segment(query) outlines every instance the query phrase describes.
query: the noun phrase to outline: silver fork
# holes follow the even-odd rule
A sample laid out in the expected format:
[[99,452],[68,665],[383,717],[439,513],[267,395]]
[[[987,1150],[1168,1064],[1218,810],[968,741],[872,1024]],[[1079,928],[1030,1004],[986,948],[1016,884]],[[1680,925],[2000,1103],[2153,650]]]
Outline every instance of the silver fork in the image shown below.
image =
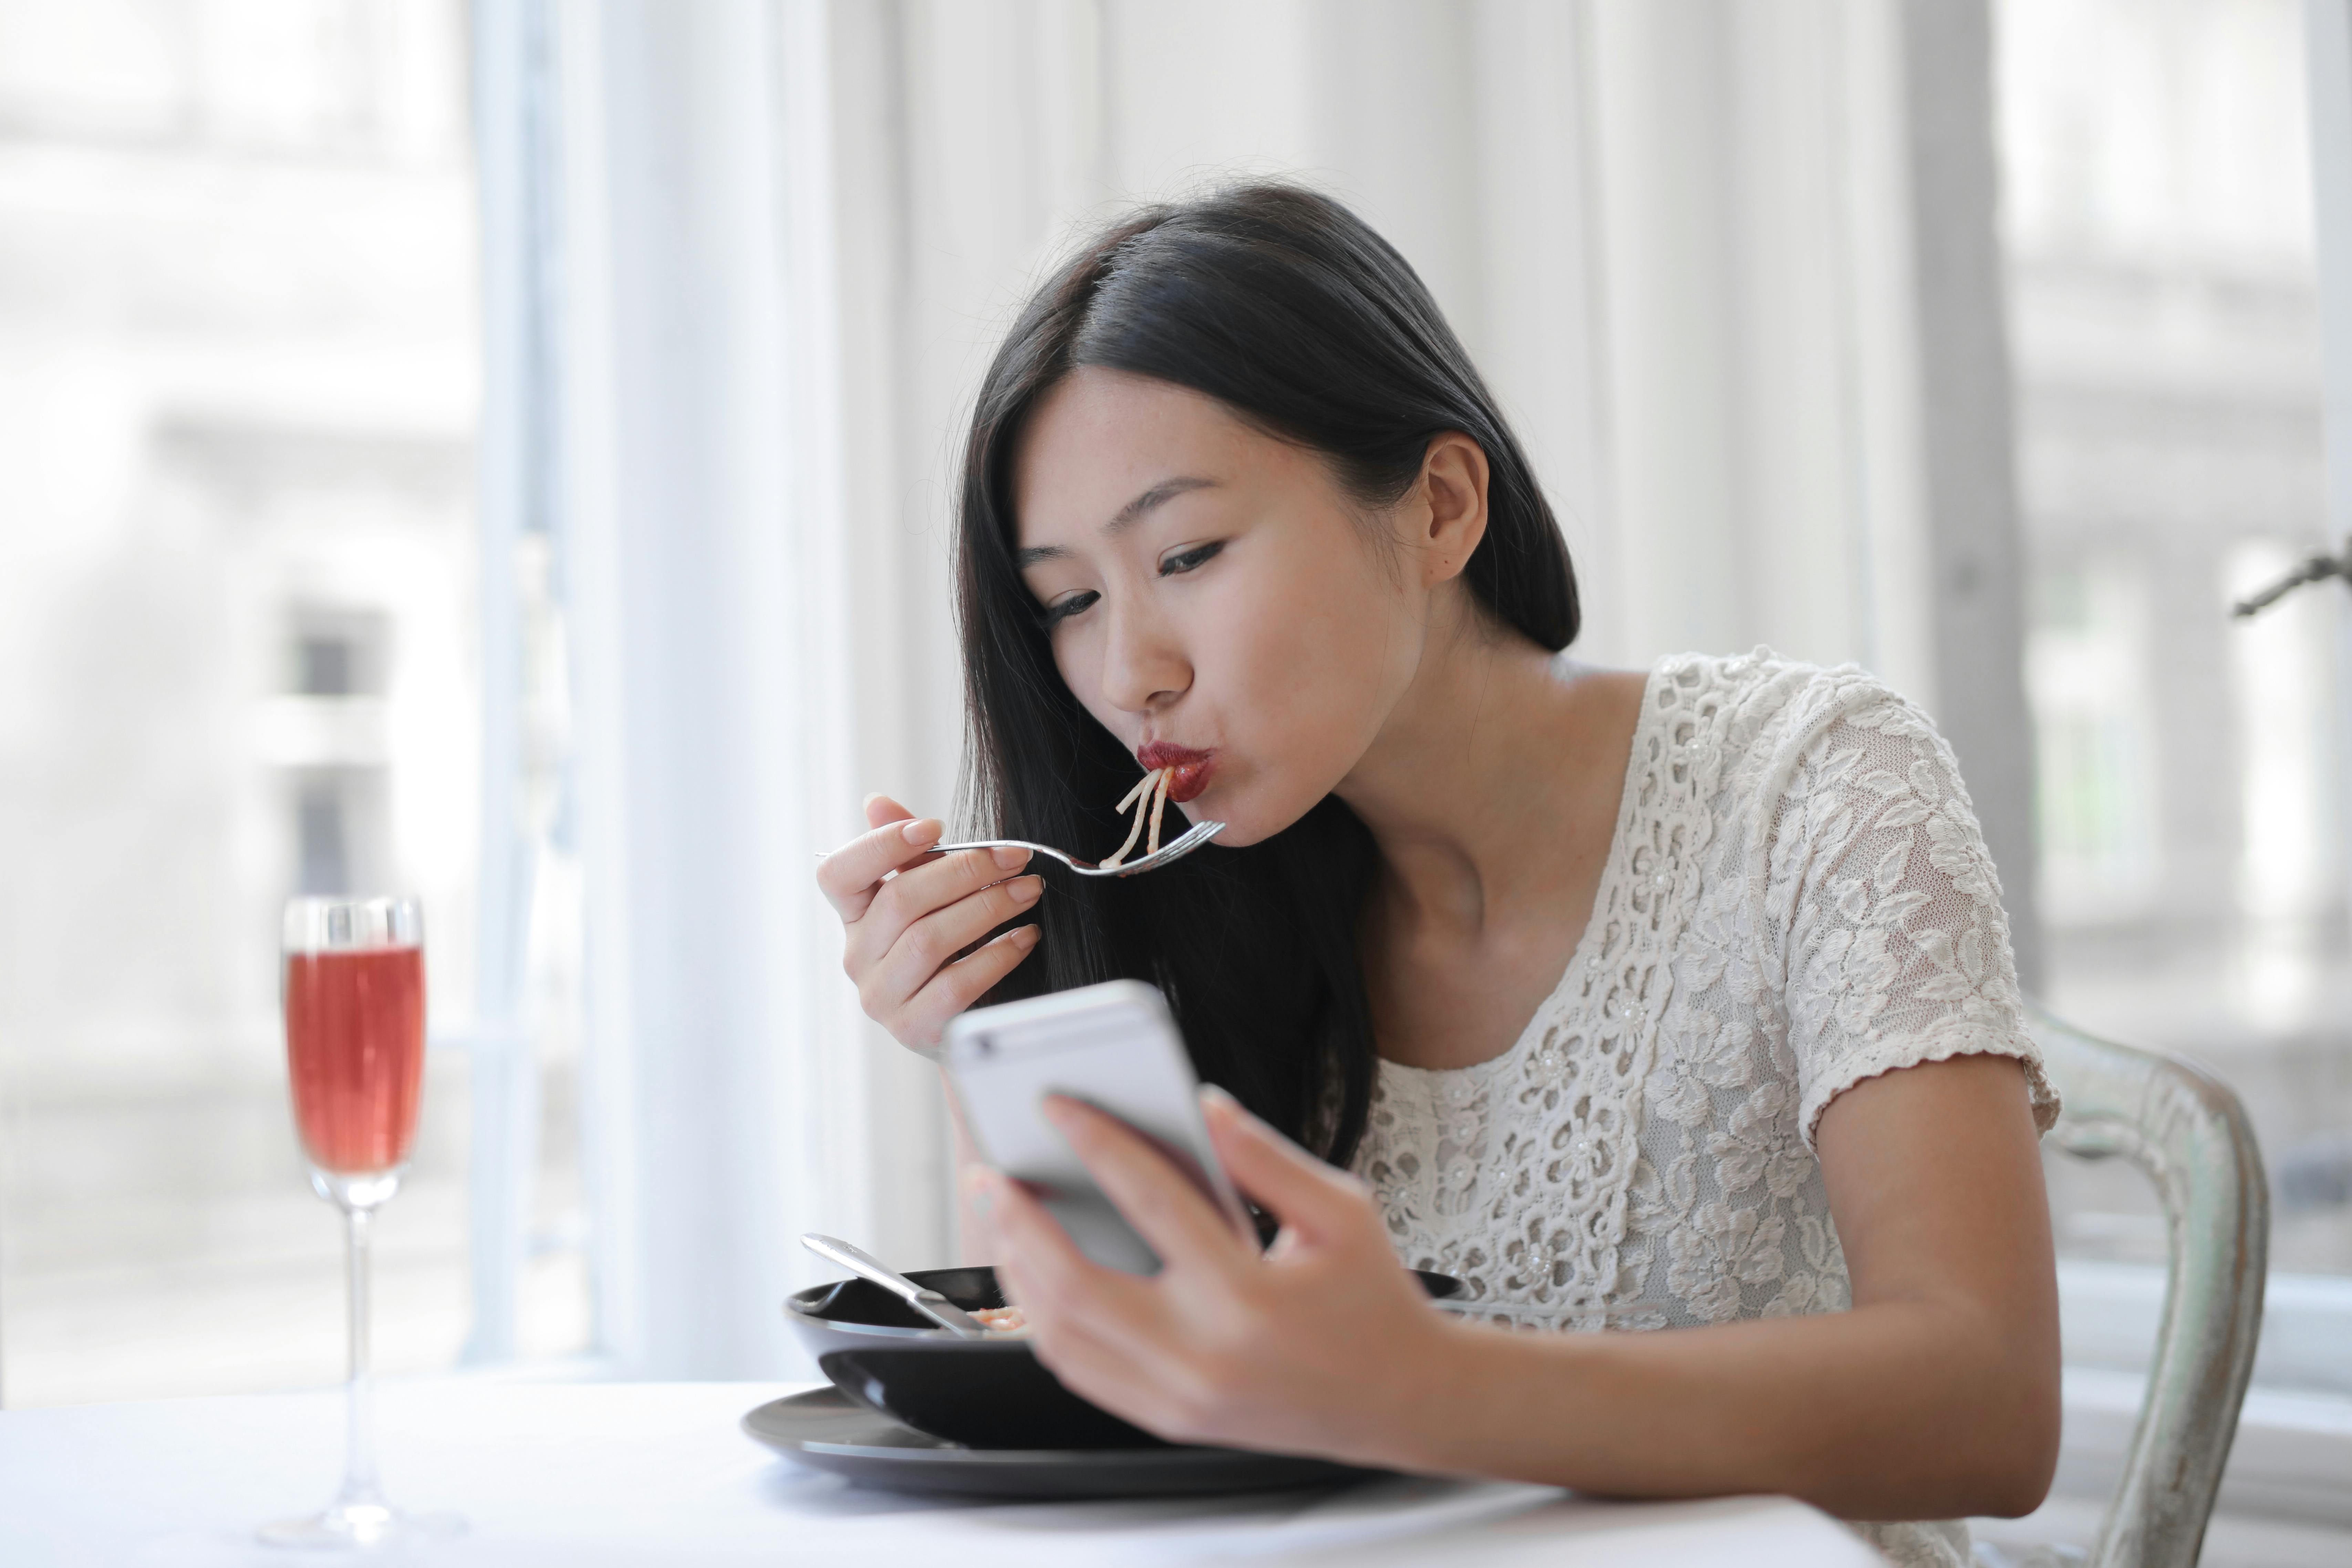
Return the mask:
[[1124,878],[1160,868],[1187,855],[1221,833],[1226,824],[1209,820],[1199,824],[1147,857],[1109,868],[1082,861],[1049,846],[1014,839],[986,839],[940,844],[931,847],[931,852],[945,853],[981,848],[1018,847],[1051,858],[1082,877]]

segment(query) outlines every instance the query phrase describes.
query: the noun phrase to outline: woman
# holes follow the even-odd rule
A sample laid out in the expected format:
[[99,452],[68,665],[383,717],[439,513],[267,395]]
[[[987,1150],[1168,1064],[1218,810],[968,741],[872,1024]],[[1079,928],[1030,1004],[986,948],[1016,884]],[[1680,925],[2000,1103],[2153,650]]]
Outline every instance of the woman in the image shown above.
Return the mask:
[[[1184,763],[1189,816],[1228,823],[1216,846],[1132,882],[1041,881],[1008,852],[929,856],[943,826],[877,796],[867,832],[821,868],[867,1011],[916,1048],[971,1004],[1130,974],[1167,991],[1205,1080],[1212,1135],[1234,1178],[1283,1228],[1263,1257],[1118,1124],[1064,1100],[1049,1111],[1169,1265],[1150,1281],[1093,1267],[1023,1191],[982,1170],[968,1181],[1046,1364],[1096,1403],[1170,1438],[1296,1450],[1413,1470],[1522,1479],[1624,1495],[1793,1493],[1850,1520],[1897,1563],[1962,1563],[1964,1516],[2036,1508],[2055,1464],[2059,1385],[2053,1268],[2036,1141],[2057,1108],[2024,1031],[1997,881],[1948,752],[1923,715],[1855,669],[1686,655],[1630,673],[1569,662],[1579,605],[1566,550],[1523,455],[1433,302],[1403,259],[1344,207],[1299,188],[1257,184],[1141,213],[1099,237],[1038,291],[981,389],[964,465],[959,565],[978,806],[1002,833],[1104,856],[1125,837],[1112,806],[1147,762]],[[1460,1275],[1483,1321],[1431,1310],[1396,1264]]]

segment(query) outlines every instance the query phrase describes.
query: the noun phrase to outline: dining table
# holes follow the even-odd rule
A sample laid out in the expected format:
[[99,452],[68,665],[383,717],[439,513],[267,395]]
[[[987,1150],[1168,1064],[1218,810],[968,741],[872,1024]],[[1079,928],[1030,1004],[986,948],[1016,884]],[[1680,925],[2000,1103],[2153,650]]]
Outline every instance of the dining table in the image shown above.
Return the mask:
[[1785,1497],[1631,1502],[1511,1483],[1388,1475],[1286,1491],[1087,1501],[983,1500],[877,1490],[801,1466],[746,1434],[746,1413],[810,1384],[756,1383],[533,1382],[447,1376],[383,1384],[374,1394],[382,1479],[394,1504],[462,1520],[462,1527],[397,1550],[329,1555],[260,1545],[257,1525],[322,1506],[342,1473],[345,1405],[340,1390],[201,1397],[0,1411],[0,1564],[278,1568],[332,1560],[521,1568],[810,1563],[857,1568],[936,1563],[968,1568],[1232,1563],[1367,1567],[1442,1562],[1453,1568],[1741,1565],[1745,1568],[1866,1568],[1879,1559],[1830,1516]]

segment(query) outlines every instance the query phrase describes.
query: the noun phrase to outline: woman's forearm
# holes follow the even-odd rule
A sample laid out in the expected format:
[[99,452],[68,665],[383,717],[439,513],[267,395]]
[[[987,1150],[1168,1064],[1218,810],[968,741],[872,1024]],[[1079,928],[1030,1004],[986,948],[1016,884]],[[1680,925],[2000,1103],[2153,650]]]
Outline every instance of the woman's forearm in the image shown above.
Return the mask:
[[1528,1334],[1451,1322],[1423,1376],[1400,1378],[1401,1403],[1381,1426],[1382,1462],[1411,1469],[1524,1479],[1616,1495],[1789,1494],[1853,1519],[1912,1519],[2029,1512],[2045,1493],[2058,1447],[2058,1387],[2035,1349],[2008,1342],[1997,1317],[1964,1304],[1927,1300],[1877,1303],[1849,1312],[1652,1332]]

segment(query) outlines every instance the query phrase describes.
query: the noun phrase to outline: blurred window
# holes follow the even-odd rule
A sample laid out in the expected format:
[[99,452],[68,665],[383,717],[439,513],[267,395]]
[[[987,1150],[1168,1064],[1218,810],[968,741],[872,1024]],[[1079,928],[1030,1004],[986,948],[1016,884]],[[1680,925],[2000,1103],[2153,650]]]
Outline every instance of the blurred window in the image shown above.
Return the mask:
[[2145,914],[2154,895],[2160,868],[2148,664],[2147,584],[2136,561],[2084,561],[2042,573],[2026,668],[2035,721],[2038,768],[2036,805],[2044,917],[2071,924]]
[[[2302,6],[2294,0],[2005,0],[1998,5],[2000,138],[2023,505],[2032,583],[2027,673],[2037,728],[2039,831],[2049,1000],[2059,1014],[2096,1033],[2196,1057],[2228,1078],[2247,1103],[2277,1181],[2272,1312],[2314,1310],[2346,1332],[2267,1335],[2258,1380],[2352,1391],[2352,960],[2346,923],[2344,591],[2304,590],[2253,623],[2231,620],[2228,605],[2323,542],[2321,379]],[[2164,1257],[2165,1233],[2146,1185],[2130,1171],[2056,1160],[2051,1168],[2069,1289],[2069,1358],[2090,1362],[2144,1353],[2158,1291],[2146,1266]]]
[[[465,5],[454,0],[0,0],[0,1390],[12,1405],[330,1383],[343,1365],[340,1227],[308,1186],[287,1107],[275,947],[279,903],[291,892],[403,890],[425,901],[435,1048],[411,1183],[381,1220],[375,1342],[387,1371],[447,1367],[474,1327],[468,1238],[471,1110],[482,716],[474,450],[481,375]],[[524,1353],[574,1351],[587,1335],[567,1031],[535,1038],[549,1089],[520,1316]],[[573,947],[564,900],[539,889],[530,991],[561,1018]]]

